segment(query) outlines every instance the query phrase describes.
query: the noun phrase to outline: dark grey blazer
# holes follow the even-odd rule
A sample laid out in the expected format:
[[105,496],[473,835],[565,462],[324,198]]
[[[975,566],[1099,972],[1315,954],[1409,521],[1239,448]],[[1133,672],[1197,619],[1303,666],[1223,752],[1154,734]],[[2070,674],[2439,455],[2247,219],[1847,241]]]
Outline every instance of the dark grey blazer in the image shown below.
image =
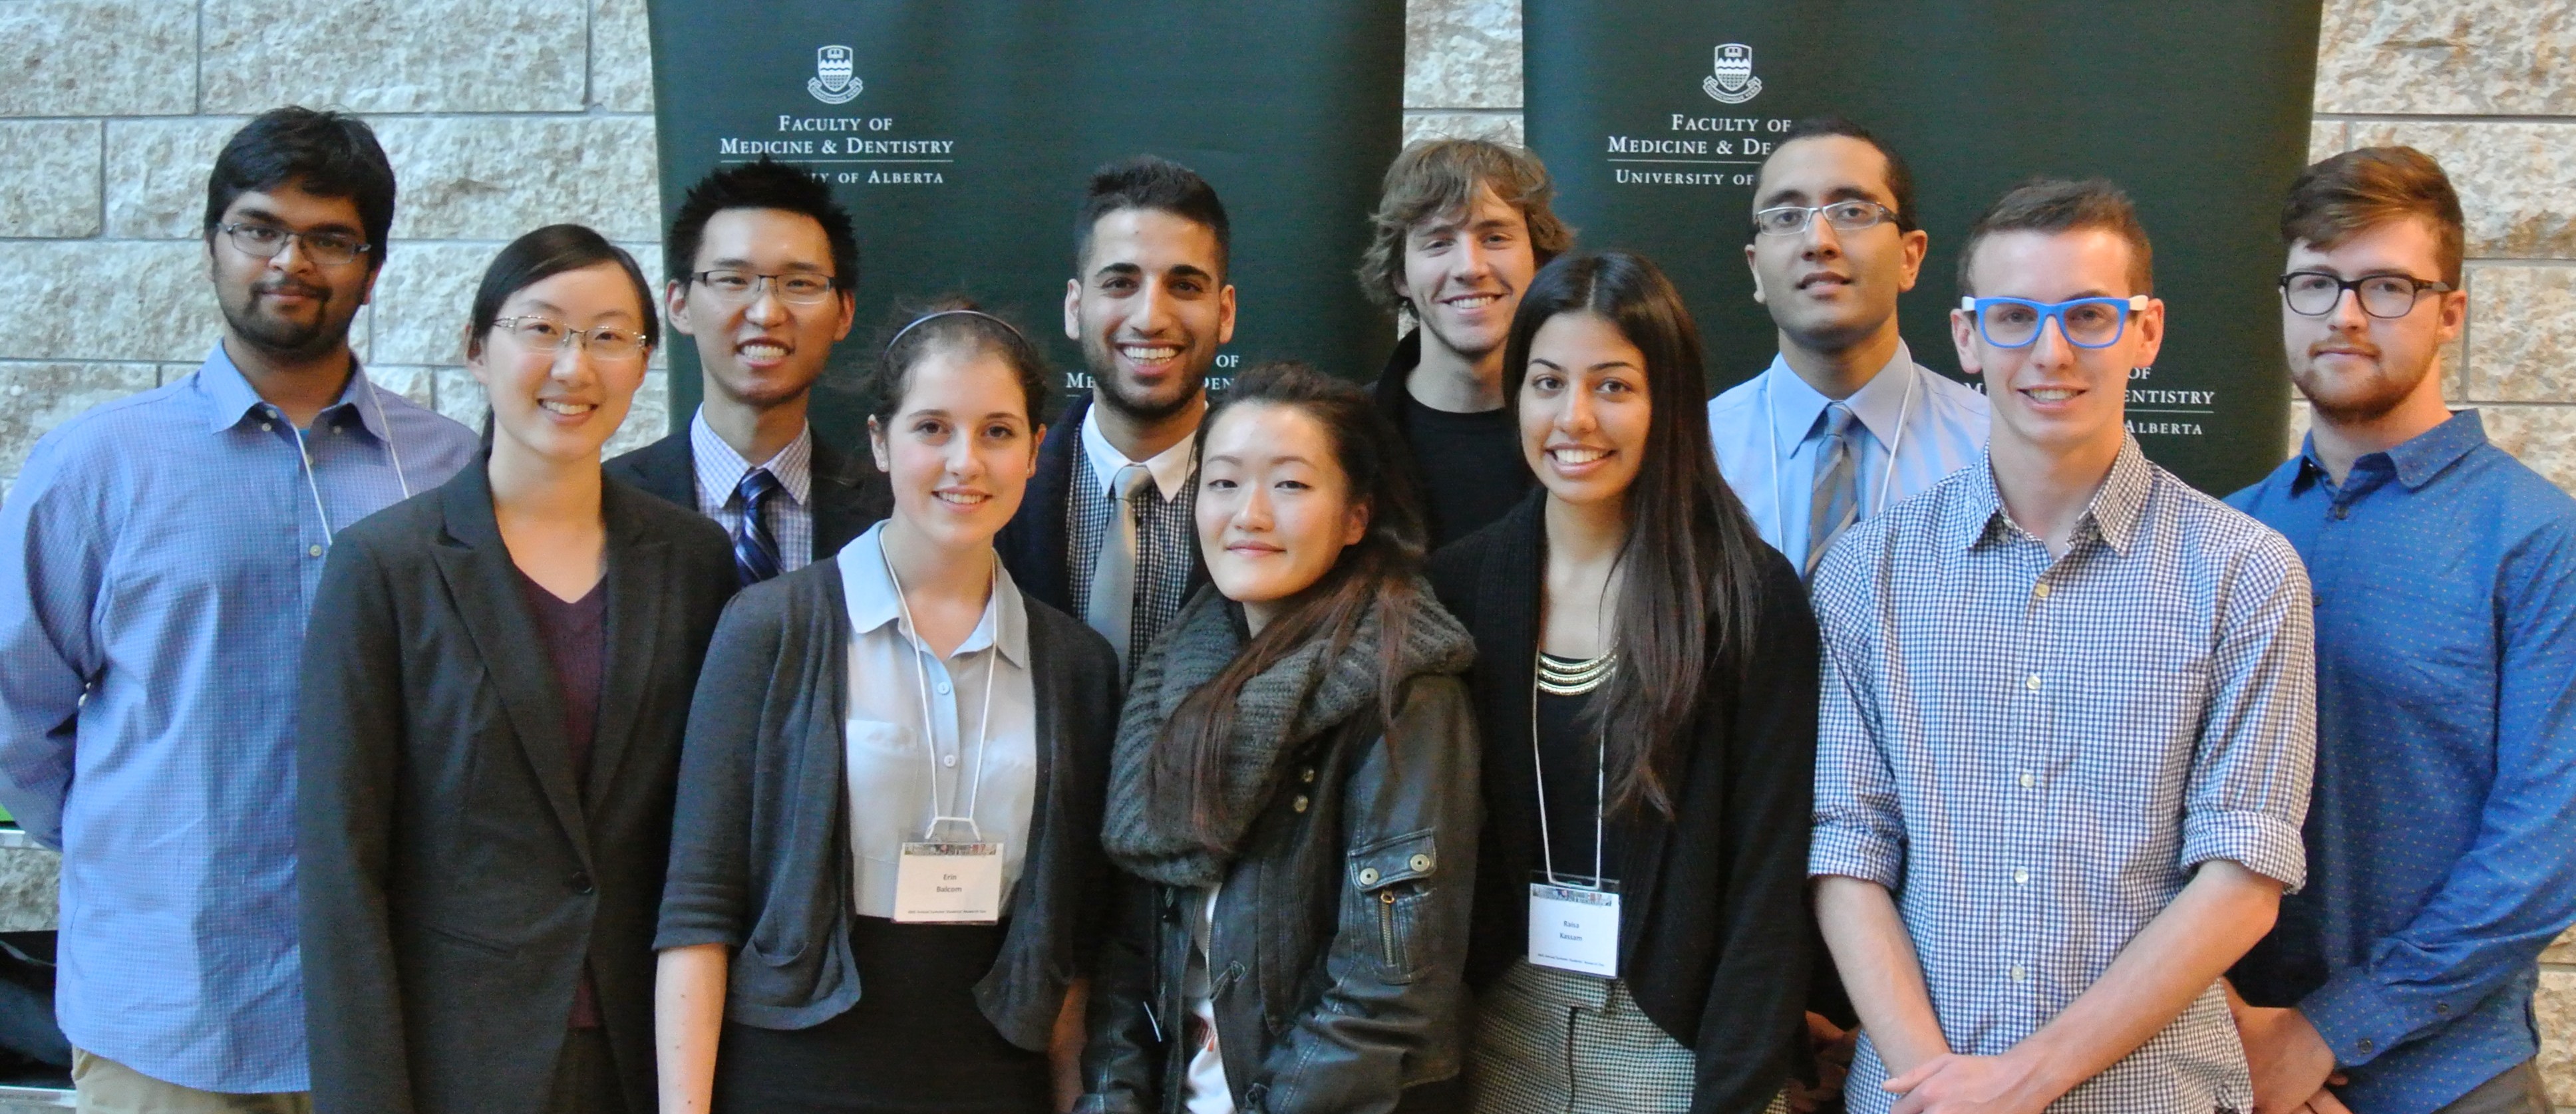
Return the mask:
[[695,675],[735,578],[728,540],[713,523],[613,481],[604,487],[608,653],[588,781],[576,785],[559,689],[495,519],[483,462],[439,487],[341,531],[325,568],[305,646],[297,802],[303,967],[315,1108],[328,1114],[535,1114],[545,1102],[586,956],[629,1110],[653,1110],[652,936],[665,865],[681,739]]
[[[891,513],[892,495],[888,480],[865,454],[851,455],[832,447],[817,433],[812,443],[811,467],[812,481],[811,496],[815,532],[812,559],[826,558]],[[686,425],[661,439],[609,460],[604,466],[605,474],[693,512],[697,510],[694,458]]]
[[[729,1020],[769,1029],[807,1028],[845,1012],[863,993],[849,943],[852,874],[843,743],[850,629],[838,561],[829,558],[744,590],[722,618],[692,706],[657,950],[714,943],[732,949],[725,1010]],[[1108,759],[1118,712],[1118,664],[1105,638],[1024,592],[1039,745],[1032,839],[1000,955],[973,990],[980,1008],[1002,1037],[1027,1050],[1045,1050],[1069,981],[1087,972],[1096,945],[1107,865],[1099,844]]]

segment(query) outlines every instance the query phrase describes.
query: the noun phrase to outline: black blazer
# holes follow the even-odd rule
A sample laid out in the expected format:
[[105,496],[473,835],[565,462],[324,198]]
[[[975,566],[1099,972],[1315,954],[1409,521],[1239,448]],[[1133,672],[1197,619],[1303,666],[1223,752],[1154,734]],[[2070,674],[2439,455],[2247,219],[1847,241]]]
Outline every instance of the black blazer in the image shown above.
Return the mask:
[[[1068,510],[1081,453],[1079,430],[1092,401],[1088,392],[1073,396],[1048,431],[1021,506],[995,538],[995,546],[1020,591],[1078,619],[1070,591],[1071,561]],[[1210,576],[1192,533],[1192,568],[1183,599],[1189,599]]]
[[[866,453],[846,454],[828,444],[817,431],[812,441],[810,461],[814,540],[809,562],[828,558],[870,526],[890,515],[892,506],[891,484]],[[662,439],[609,460],[603,466],[605,475],[633,486],[694,513],[698,509],[694,459],[686,424]]]
[[[1793,1050],[1803,1048],[1802,1024],[1815,941],[1805,894],[1817,712],[1819,641],[1806,592],[1787,562],[1768,546],[1756,545],[1764,575],[1751,674],[1740,683],[1723,673],[1709,676],[1670,790],[1676,815],[1669,821],[1644,808],[1610,820],[1625,848],[1611,868],[1621,885],[1620,968],[1643,1013],[1697,1057],[1693,1112],[1760,1110],[1791,1076]],[[1527,884],[1539,866],[1531,728],[1532,676],[1539,635],[1545,556],[1542,488],[1497,521],[1436,553],[1429,572],[1440,601],[1474,633],[1479,653],[1470,678],[1483,738],[1486,817],[1467,973],[1471,985],[1484,986],[1526,953]]]
[[561,695],[496,522],[482,462],[442,486],[344,529],[328,559],[305,642],[297,804],[303,965],[314,1106],[327,1114],[536,1113],[545,1104],[585,958],[630,1110],[655,1108],[651,944],[665,870],[681,741],[696,673],[735,577],[729,543],[720,527],[613,481],[604,486],[608,653],[587,783],[575,785]]

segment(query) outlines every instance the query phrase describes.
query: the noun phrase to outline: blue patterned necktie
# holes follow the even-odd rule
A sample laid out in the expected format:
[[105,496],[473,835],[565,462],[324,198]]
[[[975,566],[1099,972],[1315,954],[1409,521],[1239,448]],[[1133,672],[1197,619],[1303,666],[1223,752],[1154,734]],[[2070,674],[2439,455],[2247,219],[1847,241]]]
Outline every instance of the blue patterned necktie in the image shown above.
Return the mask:
[[1844,402],[1830,402],[1826,412],[1824,441],[1818,455],[1816,472],[1811,493],[1808,550],[1801,568],[1801,576],[1811,578],[1824,553],[1843,530],[1856,521],[1858,509],[1858,455],[1850,435],[1856,415]]
[[762,514],[768,498],[781,489],[780,481],[766,469],[755,469],[746,475],[735,489],[742,511],[741,525],[733,537],[733,552],[741,584],[746,586],[775,577],[781,571],[777,543]]

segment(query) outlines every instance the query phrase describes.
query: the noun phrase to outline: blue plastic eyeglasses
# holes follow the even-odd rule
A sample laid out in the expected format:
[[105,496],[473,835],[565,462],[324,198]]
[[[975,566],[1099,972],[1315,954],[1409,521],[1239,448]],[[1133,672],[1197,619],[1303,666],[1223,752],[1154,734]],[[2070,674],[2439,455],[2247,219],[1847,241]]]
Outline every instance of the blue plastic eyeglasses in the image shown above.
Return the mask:
[[2079,348],[2100,349],[2118,342],[2130,316],[2145,310],[2152,299],[2146,294],[2126,298],[2092,297],[2049,303],[2006,297],[1962,297],[1960,308],[1975,319],[1981,336],[1991,345],[2001,348],[2020,348],[2034,344],[2046,322],[2055,318],[2066,341]]

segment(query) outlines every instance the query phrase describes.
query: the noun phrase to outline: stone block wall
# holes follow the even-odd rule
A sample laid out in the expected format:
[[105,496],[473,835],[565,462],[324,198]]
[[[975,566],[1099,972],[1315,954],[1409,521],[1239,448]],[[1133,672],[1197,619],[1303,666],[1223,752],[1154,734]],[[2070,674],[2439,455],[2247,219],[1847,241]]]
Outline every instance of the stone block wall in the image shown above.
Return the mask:
[[[198,238],[205,174],[219,145],[246,116],[285,102],[360,111],[375,125],[402,182],[399,212],[374,302],[356,324],[355,345],[384,383],[468,422],[480,421],[481,391],[460,366],[464,312],[481,268],[506,240],[547,222],[576,221],[602,230],[658,271],[660,214],[644,0],[352,0],[306,9],[240,0],[7,0],[0,12],[0,218],[0,492],[42,432],[90,405],[188,373],[219,332]],[[2576,8],[2524,0],[2326,0],[2311,153],[2396,141],[2427,149],[2452,171],[2470,216],[2470,327],[2446,364],[2450,398],[2482,409],[2494,439],[2564,487],[2576,488],[2576,181]],[[1409,0],[1406,134],[1521,137],[1521,12],[1513,0]],[[2540,1013],[2548,1044],[2543,1060],[2562,1110],[2576,1111],[2576,942],[2564,941],[2548,955]],[[52,923],[49,855],[0,851],[0,930]],[[638,443],[665,428],[668,394],[656,374],[618,443]]]

